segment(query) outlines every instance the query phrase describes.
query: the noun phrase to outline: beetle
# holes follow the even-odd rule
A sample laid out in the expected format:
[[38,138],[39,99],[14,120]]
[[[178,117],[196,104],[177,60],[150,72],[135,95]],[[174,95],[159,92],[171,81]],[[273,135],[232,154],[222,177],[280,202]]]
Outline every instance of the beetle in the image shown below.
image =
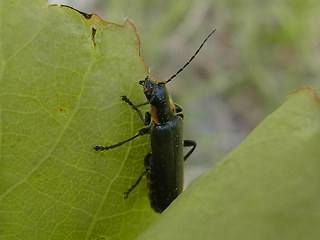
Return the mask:
[[[192,154],[196,147],[196,142],[192,140],[183,140],[183,119],[184,115],[181,107],[173,102],[167,90],[166,85],[188,66],[198,53],[208,39],[215,31],[214,29],[203,41],[199,47],[189,60],[173,75],[167,81],[155,81],[150,75],[146,76],[144,80],[139,81],[139,84],[142,85],[144,93],[148,101],[138,105],[133,104],[126,96],[122,96],[122,100],[132,107],[138,114],[140,118],[146,127],[139,130],[139,133],[128,139],[113,145],[105,146],[96,146],[93,148],[97,151],[109,150],[120,146],[140,136],[150,134],[150,146],[151,150],[145,157],[144,161],[145,171],[141,174],[137,180],[124,194],[124,198],[128,198],[129,193],[138,185],[143,177],[147,174],[147,181],[150,203],[155,212],[161,213],[172,203],[183,190],[183,162]],[[143,115],[139,108],[140,106],[151,104],[151,110]],[[183,156],[183,147],[192,147],[187,154]]]

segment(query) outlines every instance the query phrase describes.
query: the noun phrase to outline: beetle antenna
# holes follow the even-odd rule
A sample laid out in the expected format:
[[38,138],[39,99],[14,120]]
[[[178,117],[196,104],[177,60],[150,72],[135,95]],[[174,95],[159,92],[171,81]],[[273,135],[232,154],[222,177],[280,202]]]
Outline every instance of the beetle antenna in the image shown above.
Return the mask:
[[182,67],[173,75],[165,82],[165,84],[169,82],[174,78],[190,64],[195,57],[199,52],[205,43],[211,36],[216,30],[215,28],[204,40],[196,51],[193,55],[189,60],[189,61],[186,62],[183,67]]

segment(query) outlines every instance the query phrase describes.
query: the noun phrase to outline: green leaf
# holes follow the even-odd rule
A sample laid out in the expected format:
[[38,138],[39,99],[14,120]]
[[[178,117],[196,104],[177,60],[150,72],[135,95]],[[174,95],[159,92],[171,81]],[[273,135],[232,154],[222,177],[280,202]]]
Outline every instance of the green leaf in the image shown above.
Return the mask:
[[[143,171],[143,158],[148,150],[148,136],[142,137],[116,149],[101,153],[93,151],[93,146],[113,144],[133,136],[143,125],[135,112],[121,100],[121,95],[127,95],[135,104],[146,101],[138,82],[149,73],[139,54],[139,40],[134,26],[127,20],[122,26],[100,20],[96,15],[83,15],[69,7],[47,6],[44,0],[35,0],[31,2],[9,0],[0,2],[0,73],[0,124],[1,128],[0,157],[0,239],[132,239],[137,236],[142,239],[317,239],[320,234],[319,174],[320,162],[319,106],[320,101],[312,90],[306,89],[296,92],[283,105],[256,128],[254,132],[219,164],[197,180],[161,215],[156,215],[149,206],[145,178],[126,201],[122,195],[136,180]],[[140,234],[153,221],[152,226]]]
[[143,125],[135,112],[121,100],[121,95],[127,95],[135,104],[146,101],[138,82],[148,74],[148,69],[139,55],[139,40],[134,26],[128,20],[122,26],[100,20],[96,15],[84,16],[72,9],[66,7],[48,6],[44,0],[22,1],[9,0],[0,2],[0,41],[1,45],[0,80],[1,157],[0,166],[0,239],[92,239],[105,237],[109,239],[131,239],[147,226],[155,215],[149,205],[145,179],[135,190],[126,201],[122,195],[136,180],[144,170],[143,159],[148,149],[148,137],[142,137],[114,150],[99,153],[93,150],[93,146],[113,144],[133,136]]
[[162,216],[154,221],[151,227],[137,239],[221,239],[225,240],[232,239],[283,239],[319,239],[320,233],[320,190],[319,186],[320,178],[320,100],[313,90],[307,88],[294,92],[286,102],[260,124],[241,144],[216,166],[198,179],[164,212]]

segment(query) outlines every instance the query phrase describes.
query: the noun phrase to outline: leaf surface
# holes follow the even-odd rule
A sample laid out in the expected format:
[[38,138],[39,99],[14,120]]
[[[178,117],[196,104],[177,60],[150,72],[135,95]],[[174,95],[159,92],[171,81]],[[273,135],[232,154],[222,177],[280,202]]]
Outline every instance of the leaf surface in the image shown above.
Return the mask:
[[0,167],[0,239],[92,239],[105,237],[109,239],[130,239],[147,226],[155,215],[150,208],[146,192],[145,179],[126,201],[122,195],[136,180],[144,169],[143,158],[148,150],[148,136],[142,137],[116,149],[101,153],[93,151],[93,146],[114,144],[135,135],[143,125],[137,115],[130,106],[121,100],[121,95],[126,95],[136,104],[146,101],[138,82],[148,74],[147,66],[139,56],[139,39],[132,23],[127,20],[122,26],[102,21],[97,15],[83,15],[68,7],[48,6],[45,1],[35,0],[30,2],[22,1],[1,1],[0,6],[0,42],[1,46],[0,79],[1,154]]

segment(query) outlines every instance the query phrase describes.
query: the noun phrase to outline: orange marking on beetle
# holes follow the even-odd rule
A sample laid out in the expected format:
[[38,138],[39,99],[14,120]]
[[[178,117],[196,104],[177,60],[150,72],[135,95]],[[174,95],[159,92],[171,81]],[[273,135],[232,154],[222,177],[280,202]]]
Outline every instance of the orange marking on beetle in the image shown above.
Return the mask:
[[166,84],[166,81],[157,81],[158,84]]
[[160,124],[160,123],[158,119],[157,112],[157,108],[154,106],[152,106],[151,109],[151,116],[154,122],[158,125]]

